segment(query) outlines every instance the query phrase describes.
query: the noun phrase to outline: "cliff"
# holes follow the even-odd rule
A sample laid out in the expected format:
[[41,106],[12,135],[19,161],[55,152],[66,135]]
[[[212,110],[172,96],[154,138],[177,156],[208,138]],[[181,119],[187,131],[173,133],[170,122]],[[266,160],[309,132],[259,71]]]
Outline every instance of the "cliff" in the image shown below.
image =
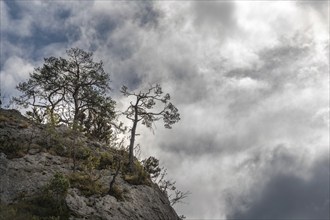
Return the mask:
[[[125,152],[108,147],[104,144],[90,139],[81,134],[72,135],[67,127],[50,128],[46,125],[36,124],[30,121],[15,110],[6,110],[0,109],[0,219],[138,219],[165,219],[174,220],[179,218],[170,203],[165,193],[161,191],[157,185],[152,182],[147,174],[141,169],[138,175],[129,176],[122,168],[117,176],[113,191],[109,194],[109,184],[113,177],[116,169],[115,159],[117,154],[125,157]],[[72,156],[73,149],[76,154],[75,172],[73,168]]]

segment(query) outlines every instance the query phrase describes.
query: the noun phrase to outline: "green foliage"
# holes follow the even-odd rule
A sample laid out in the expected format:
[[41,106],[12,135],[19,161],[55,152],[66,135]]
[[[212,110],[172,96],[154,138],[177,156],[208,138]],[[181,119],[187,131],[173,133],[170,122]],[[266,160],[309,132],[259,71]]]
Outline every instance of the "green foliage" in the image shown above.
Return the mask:
[[142,165],[138,162],[135,163],[135,168],[133,173],[129,173],[123,176],[123,179],[129,183],[133,185],[146,185],[150,186],[152,183],[150,177],[150,176],[144,169]]
[[68,177],[70,181],[71,187],[77,188],[83,195],[88,197],[94,195],[102,195],[106,193],[106,189],[104,187],[98,180],[98,178],[92,178],[92,176],[82,172],[75,172],[71,174]]
[[[17,219],[19,219],[15,217],[19,217],[17,215],[17,210],[15,208],[5,205],[0,205],[0,220],[13,219],[13,218]],[[20,219],[22,219],[21,217]]]
[[142,165],[143,165],[145,171],[149,173],[151,178],[153,179],[157,178],[160,174],[161,172],[161,168],[159,166],[159,160],[156,158],[151,156],[151,157],[148,158],[142,161]]
[[79,143],[77,147],[76,145],[76,159],[79,160],[88,160],[89,156],[90,158],[92,154],[92,149],[81,144],[80,146]]
[[165,167],[160,168],[158,159],[151,157],[147,158],[149,159],[143,161],[144,168],[153,174],[152,177],[152,181],[157,184],[162,193],[163,193],[167,196],[169,201],[170,201],[171,206],[175,205],[177,203],[182,202],[182,200],[186,198],[190,193],[189,191],[184,192],[177,189],[175,185],[176,183],[175,181],[166,179],[167,173],[167,169],[163,168]]
[[62,174],[60,173],[56,173],[53,178],[50,182],[46,190],[50,191],[54,196],[58,196],[62,197],[65,196],[70,186],[69,180]]
[[111,123],[115,118],[115,113],[114,109],[115,103],[107,94],[110,90],[109,81],[110,83],[110,75],[104,71],[102,62],[95,62],[93,59],[93,53],[86,52],[78,48],[72,48],[66,51],[68,58],[56,57],[44,58],[44,66],[35,68],[26,82],[19,83],[17,89],[23,94],[18,97],[14,97],[13,101],[26,108],[29,107],[33,110],[26,114],[35,121],[41,123],[47,123],[54,126],[62,123],[72,126],[74,131],[79,126],[83,127],[85,132],[91,136],[100,140],[106,141],[112,133],[112,127]]
[[82,162],[82,168],[83,172],[84,172],[88,175],[93,176],[93,173],[95,169],[99,166],[100,161],[99,157],[92,155],[90,155],[87,159]]
[[93,138],[104,142],[109,143],[110,139],[112,139],[114,134],[113,126],[117,126],[112,122],[116,118],[114,113],[115,111],[115,102],[108,97],[99,96],[95,96],[93,100],[93,105],[95,106],[93,110],[88,112],[88,116],[82,118],[81,122],[84,128],[83,129],[90,138]]
[[50,125],[54,126],[59,125],[61,119],[60,115],[56,113],[51,111],[49,107],[48,107],[46,111],[46,115],[47,119],[46,117],[47,121],[51,124]]
[[[128,89],[126,86],[122,86],[121,91],[126,97],[132,96],[137,99],[134,105],[131,101],[130,105],[124,113],[127,117],[129,119],[133,121],[141,120],[142,124],[151,129],[153,123],[158,120],[163,119],[164,124],[165,128],[172,128],[172,125],[176,123],[180,120],[180,115],[177,108],[170,102],[170,96],[167,92],[164,96],[161,86],[158,84],[151,86],[145,91],[141,91],[138,93],[128,91]],[[153,111],[151,110],[161,103],[164,104],[160,111]],[[134,117],[136,114],[137,118]]]
[[47,124],[43,132],[43,139],[38,140],[38,144],[47,150],[52,154],[66,157],[70,156],[69,148],[67,147],[72,144],[70,140],[65,136],[67,135],[60,134],[56,129],[56,127],[50,124]]
[[129,168],[131,172],[134,170],[134,146],[137,126],[140,121],[145,127],[152,129],[154,123],[162,119],[165,127],[169,129],[173,127],[171,126],[176,123],[180,120],[180,115],[178,109],[170,102],[170,96],[168,93],[164,95],[161,87],[158,83],[145,91],[141,91],[137,93],[129,91],[126,86],[122,86],[121,91],[126,97],[133,97],[135,101],[131,102],[129,106],[123,113],[127,118],[132,121],[132,125],[130,138],[129,151]]
[[17,134],[17,129],[24,129],[29,127],[29,124],[27,120],[21,116],[19,112],[16,110],[4,110],[0,109],[0,129],[3,128],[8,128],[4,130],[1,130],[0,137],[0,152],[2,152],[6,154],[9,159],[14,158],[20,157],[24,156],[28,149],[29,149],[29,145],[28,141],[24,141],[22,142]]
[[[13,109],[11,110],[6,110],[0,109],[0,125],[4,126],[2,125],[13,127],[25,127],[22,125],[26,125],[27,123],[26,119],[20,115],[19,111]],[[21,125],[23,126],[20,126]]]
[[112,166],[113,162],[113,155],[111,153],[107,152],[104,152],[100,153],[100,159],[99,164],[97,168],[100,169],[106,169]]
[[11,132],[8,131],[7,134],[1,135],[0,138],[0,152],[2,152],[6,154],[9,159],[20,157],[24,155],[24,148],[23,143],[17,141],[15,137],[13,136],[12,136]]
[[0,123],[7,123],[11,121],[11,120],[8,116],[1,114],[0,115]]
[[69,219],[69,210],[66,205],[65,201],[65,197],[67,193],[69,186],[69,182],[64,175],[57,172],[50,181],[44,188],[40,193],[32,197],[26,199],[22,198],[16,203],[9,205],[0,205],[0,220],[14,219],[15,220],[65,220]]
[[67,217],[69,216],[62,216],[64,217],[58,216],[39,216],[34,214],[29,211],[31,211],[28,207],[32,208],[30,207],[33,205],[20,202],[20,203],[13,204],[7,205],[1,205],[0,203],[0,220],[67,220],[68,218]]
[[69,180],[61,173],[56,173],[49,183],[44,189],[42,195],[34,198],[33,202],[37,208],[34,212],[41,216],[49,216],[60,217],[60,219],[67,219],[69,212],[65,202],[65,198],[67,193],[70,186]]

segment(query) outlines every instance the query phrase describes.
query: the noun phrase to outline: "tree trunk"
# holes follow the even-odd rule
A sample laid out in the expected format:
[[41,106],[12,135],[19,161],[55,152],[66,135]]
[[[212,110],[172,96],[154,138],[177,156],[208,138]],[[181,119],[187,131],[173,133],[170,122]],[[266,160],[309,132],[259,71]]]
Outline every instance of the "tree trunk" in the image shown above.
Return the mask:
[[121,165],[121,161],[119,159],[117,166],[116,171],[111,182],[110,183],[108,194],[110,194],[110,196],[113,192],[113,186],[115,183],[116,177],[118,176],[120,169]]
[[134,146],[136,131],[138,120],[137,104],[136,106],[135,104],[134,109],[135,111],[133,125],[131,131],[130,143],[129,148],[129,169],[133,174],[134,168]]
[[55,127],[55,120],[54,111],[54,107],[52,107],[50,111],[51,126]]
[[[79,87],[77,87],[74,92],[73,94],[74,104],[74,113],[73,124],[73,128],[72,126],[74,136],[77,137],[78,125],[79,106],[78,99]],[[74,139],[73,154],[72,156],[73,160],[73,172],[77,171],[76,170],[76,150],[77,152],[76,145],[76,139]]]

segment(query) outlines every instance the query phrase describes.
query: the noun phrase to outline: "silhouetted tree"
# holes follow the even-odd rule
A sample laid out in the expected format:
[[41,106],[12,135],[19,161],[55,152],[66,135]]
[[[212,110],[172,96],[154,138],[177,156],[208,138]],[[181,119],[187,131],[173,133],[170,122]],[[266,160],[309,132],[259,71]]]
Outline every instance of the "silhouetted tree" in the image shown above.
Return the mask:
[[114,110],[115,102],[106,94],[111,90],[109,85],[110,79],[109,74],[104,71],[102,62],[97,62],[93,61],[93,53],[84,51],[78,48],[67,49],[68,58],[56,57],[44,58],[44,66],[36,68],[31,74],[27,82],[18,83],[17,89],[23,94],[21,96],[13,98],[15,102],[25,107],[32,107],[30,111],[27,113],[30,117],[39,122],[47,122],[53,125],[60,123],[64,123],[72,126],[73,130],[77,130],[78,127],[83,129],[87,133],[99,139],[104,139],[108,138],[111,127],[111,122],[115,116]]
[[[164,95],[161,86],[158,84],[152,86],[145,92],[141,91],[137,93],[133,92],[129,92],[127,86],[122,86],[121,91],[124,95],[128,97],[130,96],[134,97],[135,101],[130,103],[130,105],[124,113],[128,119],[132,120],[132,125],[130,138],[129,151],[129,169],[132,173],[134,169],[134,145],[136,133],[137,126],[140,121],[144,125],[149,128],[152,128],[152,124],[156,121],[163,119],[164,124],[165,128],[170,129],[172,125],[180,120],[180,115],[177,108],[170,102],[169,103],[170,97],[168,93]],[[156,107],[157,102],[159,104],[163,104],[163,107],[158,111],[156,110],[152,111],[153,108]]]

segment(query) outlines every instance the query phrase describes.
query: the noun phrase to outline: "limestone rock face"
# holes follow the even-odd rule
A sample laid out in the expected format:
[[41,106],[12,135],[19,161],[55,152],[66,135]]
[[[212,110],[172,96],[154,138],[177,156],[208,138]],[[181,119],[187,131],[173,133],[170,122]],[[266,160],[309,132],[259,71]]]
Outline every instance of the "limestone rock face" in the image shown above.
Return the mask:
[[134,188],[131,188],[124,202],[118,201],[113,197],[109,195],[97,198],[93,197],[87,198],[83,196],[79,195],[79,191],[75,189],[70,190],[66,200],[68,206],[72,210],[79,216],[83,216],[87,219],[120,219],[124,220],[129,219],[135,220],[144,219],[165,219],[174,220],[179,218],[170,206],[166,198],[158,191],[153,188],[146,186],[138,186]]
[[[24,124],[20,127],[22,120],[28,122],[25,118],[13,110],[14,118],[20,117],[18,121],[12,122],[0,118],[0,140],[3,136],[8,133],[16,135],[9,138],[19,143],[26,141],[30,136],[32,131],[37,132],[32,136],[36,139],[27,144],[32,146],[20,156],[10,157],[0,147],[0,204],[12,204],[17,202],[21,199],[31,197],[42,190],[49,182],[53,178],[55,173],[60,173],[66,175],[72,174],[72,159],[68,157],[59,156],[40,149],[41,143],[47,143],[47,139],[42,136],[43,127],[30,124]],[[70,219],[109,219],[124,220],[128,219],[137,220],[148,219],[152,220],[163,219],[173,220],[180,219],[171,206],[167,196],[159,190],[158,186],[154,184],[150,186],[144,185],[132,185],[123,180],[119,174],[115,182],[123,192],[123,199],[119,200],[109,194],[85,196],[79,189],[70,186],[65,198],[65,202],[70,211]],[[112,178],[112,172],[108,169],[94,170],[95,175],[100,177],[100,183],[107,188]],[[95,143],[86,141],[86,144],[95,145]]]
[[47,153],[41,153],[33,155],[25,155],[23,158],[7,159],[5,154],[1,153],[0,160],[0,171],[1,175],[0,186],[0,198],[2,203],[10,203],[14,202],[19,196],[26,195],[32,195],[46,185],[56,172],[64,173],[68,173],[68,166],[67,159],[56,156],[51,155]]

